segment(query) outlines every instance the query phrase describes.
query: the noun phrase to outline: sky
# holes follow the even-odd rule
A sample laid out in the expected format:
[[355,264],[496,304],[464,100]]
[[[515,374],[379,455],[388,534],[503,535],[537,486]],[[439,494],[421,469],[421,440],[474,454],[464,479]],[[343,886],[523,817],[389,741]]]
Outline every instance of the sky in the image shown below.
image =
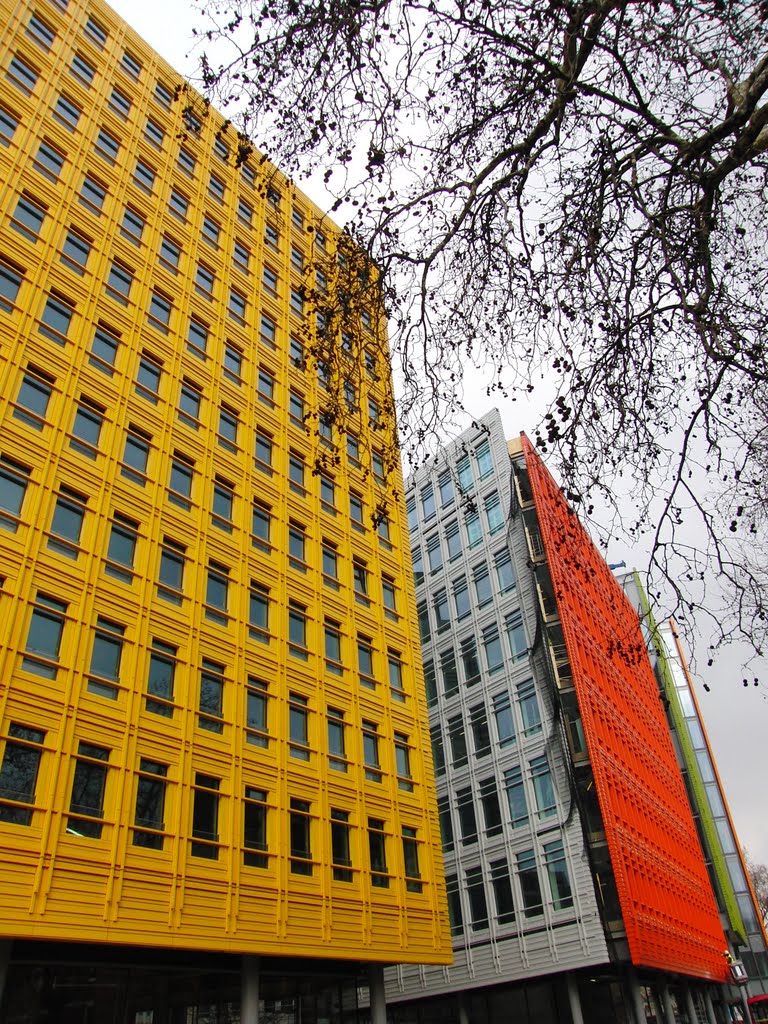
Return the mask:
[[[746,649],[733,645],[720,654],[711,668],[707,666],[706,642],[700,638],[694,651],[696,666],[694,682],[701,710],[739,839],[754,861],[768,864],[768,711],[768,691],[764,688],[742,687],[742,660],[747,657]],[[193,74],[194,66],[192,27],[202,22],[191,0],[111,0],[112,8],[181,74]],[[532,405],[526,409],[519,403],[505,403],[496,398],[508,438],[525,431],[532,437],[540,412]],[[465,404],[477,417],[486,412],[491,401],[485,395],[486,381],[476,376],[467,383]],[[643,564],[643,552],[634,552],[620,541],[614,541],[606,555],[610,562],[624,561],[628,567]],[[302,183],[301,188],[320,206],[328,206],[321,189]],[[768,677],[768,665],[757,666],[763,681]]]

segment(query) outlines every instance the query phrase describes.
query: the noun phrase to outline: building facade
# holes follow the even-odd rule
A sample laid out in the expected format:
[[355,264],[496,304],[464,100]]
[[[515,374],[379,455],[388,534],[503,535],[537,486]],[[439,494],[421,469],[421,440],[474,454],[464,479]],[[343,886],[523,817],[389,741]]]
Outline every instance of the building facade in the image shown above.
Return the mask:
[[727,1021],[740,993],[730,986],[726,941],[657,684],[635,611],[527,439],[507,443],[495,409],[406,483],[407,502],[455,957],[453,967],[400,967],[388,973],[388,995],[395,1021],[410,1024],[435,1020],[545,1022]]
[[93,1020],[237,1020],[241,956],[248,957],[248,992],[285,1021],[357,1012],[347,982],[370,964],[448,962],[451,954],[383,316],[373,270],[319,210],[212,110],[100,0],[3,1],[0,52],[0,379],[0,896],[6,1020],[80,1020],[90,999]]

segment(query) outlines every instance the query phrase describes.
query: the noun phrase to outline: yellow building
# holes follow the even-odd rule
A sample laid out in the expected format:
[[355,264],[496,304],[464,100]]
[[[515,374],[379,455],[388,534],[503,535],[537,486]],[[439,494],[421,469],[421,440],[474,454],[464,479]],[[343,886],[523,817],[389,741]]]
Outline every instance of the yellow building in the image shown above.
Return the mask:
[[[448,962],[451,957],[411,574],[382,312],[372,271],[323,214],[255,152],[100,0],[2,1],[0,96],[0,931],[7,982],[1,1020],[86,1020],[67,1008],[92,1000],[94,1021],[235,1020],[241,955],[261,957],[262,1004],[287,1015],[318,970],[327,978],[354,977],[362,964]],[[252,1002],[258,977],[249,959],[243,998]],[[335,1009],[317,997],[315,1014],[334,1018]],[[119,991],[123,1016],[112,1010],[107,992]],[[202,965],[219,980],[201,982]],[[198,1015],[215,1002],[219,1016]]]

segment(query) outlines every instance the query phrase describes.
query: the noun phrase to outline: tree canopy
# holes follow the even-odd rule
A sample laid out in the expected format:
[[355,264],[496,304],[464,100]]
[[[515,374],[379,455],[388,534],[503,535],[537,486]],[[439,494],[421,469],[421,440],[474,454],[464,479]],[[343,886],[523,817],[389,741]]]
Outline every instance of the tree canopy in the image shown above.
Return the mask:
[[[349,231],[380,267],[390,317],[393,353],[402,383],[398,409],[405,447],[417,460],[429,449],[443,419],[461,403],[463,370],[469,363],[490,368],[489,395],[504,399],[542,387],[548,406],[536,436],[543,451],[554,451],[565,491],[588,514],[594,495],[616,505],[631,493],[632,514],[617,506],[629,534],[648,534],[653,543],[650,592],[666,585],[679,609],[708,603],[724,640],[739,632],[760,649],[766,635],[762,539],[765,527],[768,426],[766,175],[768,164],[768,3],[706,0],[199,0],[204,11],[202,81],[207,94],[275,161],[297,177],[321,169]],[[721,605],[706,591],[715,576]]]

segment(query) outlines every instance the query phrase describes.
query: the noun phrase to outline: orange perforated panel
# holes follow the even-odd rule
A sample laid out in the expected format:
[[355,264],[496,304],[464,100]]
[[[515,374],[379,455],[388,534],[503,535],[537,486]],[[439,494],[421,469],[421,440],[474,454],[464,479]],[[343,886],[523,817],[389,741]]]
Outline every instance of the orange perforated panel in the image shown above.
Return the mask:
[[633,964],[726,981],[725,939],[652,668],[644,645],[637,614],[527,438],[523,438],[523,449],[572,672]]

